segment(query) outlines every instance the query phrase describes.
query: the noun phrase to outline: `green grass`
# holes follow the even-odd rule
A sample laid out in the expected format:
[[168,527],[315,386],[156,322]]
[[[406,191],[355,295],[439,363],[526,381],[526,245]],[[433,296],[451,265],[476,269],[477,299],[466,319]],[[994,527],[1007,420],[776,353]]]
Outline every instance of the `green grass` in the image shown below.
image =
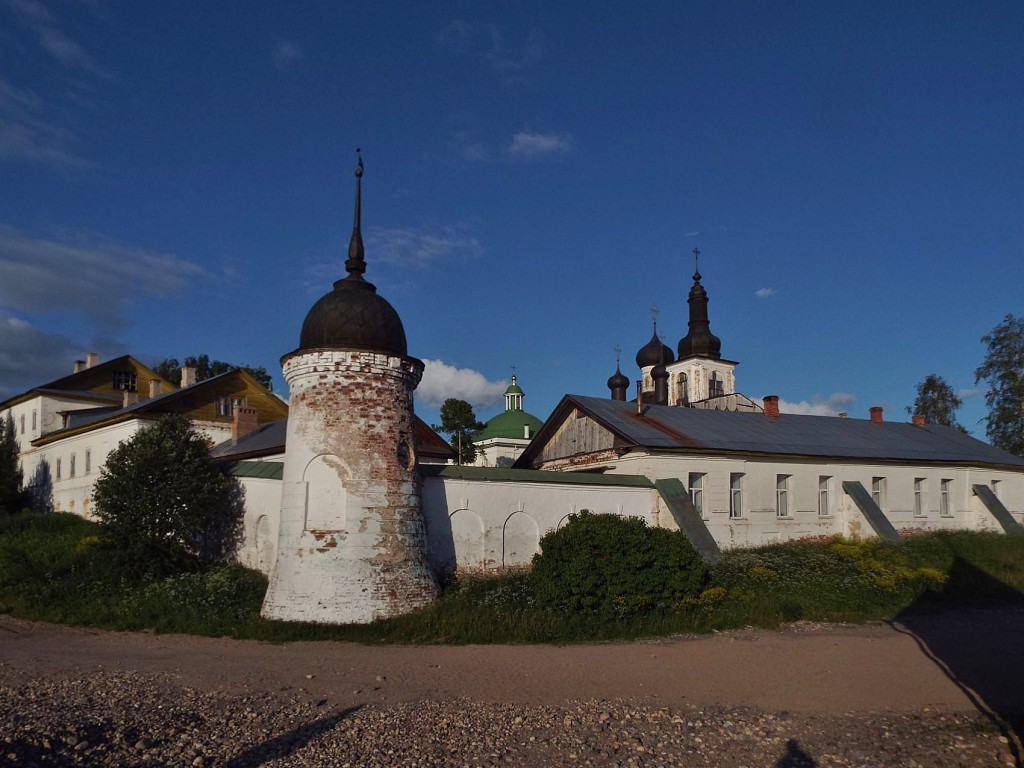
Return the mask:
[[383,643],[564,643],[622,639],[753,626],[772,627],[797,619],[856,622],[892,618],[907,610],[930,610],[947,606],[1022,599],[1024,592],[1024,537],[970,532],[947,532],[911,537],[899,548],[874,540],[853,542],[837,540],[794,543],[730,551],[708,572],[702,591],[666,610],[610,619],[546,608],[535,598],[528,572],[516,572],[490,577],[463,577],[452,581],[437,602],[418,612],[368,625],[331,626],[264,621],[258,614],[267,581],[261,574],[234,565],[143,582],[124,583],[110,572],[96,543],[100,528],[75,516],[57,513],[42,515],[23,514],[0,519],[0,612],[30,619],[123,630],[148,630],[270,640],[340,640]]

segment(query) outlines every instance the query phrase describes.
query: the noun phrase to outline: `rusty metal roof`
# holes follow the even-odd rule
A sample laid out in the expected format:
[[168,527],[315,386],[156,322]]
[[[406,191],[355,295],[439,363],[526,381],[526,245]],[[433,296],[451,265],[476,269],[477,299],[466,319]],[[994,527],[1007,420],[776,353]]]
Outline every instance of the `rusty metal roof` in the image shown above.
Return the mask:
[[602,398],[567,395],[516,465],[525,467],[573,407],[578,408],[617,435],[624,444],[660,451],[747,453],[889,461],[991,464],[1024,468],[1024,459],[948,427],[931,424],[919,426],[903,422],[876,423],[862,419],[786,414],[773,418],[760,413],[707,410],[657,405],[645,406],[643,415],[638,415],[636,404]]

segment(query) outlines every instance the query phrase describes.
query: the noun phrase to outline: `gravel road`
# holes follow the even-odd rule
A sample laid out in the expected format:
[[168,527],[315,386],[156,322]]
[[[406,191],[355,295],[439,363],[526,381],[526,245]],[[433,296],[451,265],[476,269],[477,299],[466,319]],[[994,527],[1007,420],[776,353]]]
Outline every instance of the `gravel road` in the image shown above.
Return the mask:
[[932,616],[904,624],[854,627],[801,624],[779,632],[756,630],[643,642],[572,646],[374,647],[342,643],[267,644],[247,641],[103,632],[0,619],[0,766],[27,766],[559,766],[991,766],[1020,765],[1020,748],[1011,726],[1019,725],[1024,611],[997,610]]

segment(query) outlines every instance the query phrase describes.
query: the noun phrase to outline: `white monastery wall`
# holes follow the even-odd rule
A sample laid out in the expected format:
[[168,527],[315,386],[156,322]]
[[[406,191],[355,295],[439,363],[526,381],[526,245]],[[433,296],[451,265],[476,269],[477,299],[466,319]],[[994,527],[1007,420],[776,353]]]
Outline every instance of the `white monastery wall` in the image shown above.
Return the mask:
[[282,493],[282,483],[278,480],[261,478],[239,477],[238,479],[245,492],[245,511],[243,537],[238,553],[238,560],[243,565],[269,575],[272,570],[276,557],[281,515]]
[[660,507],[657,494],[653,489],[622,486],[585,486],[552,482],[507,482],[428,477],[423,480],[422,498],[427,537],[427,553],[432,564],[442,570],[455,568],[474,571],[527,566],[538,551],[540,537],[564,524],[570,514],[586,509],[595,513],[609,513],[642,518],[654,527],[670,515]]

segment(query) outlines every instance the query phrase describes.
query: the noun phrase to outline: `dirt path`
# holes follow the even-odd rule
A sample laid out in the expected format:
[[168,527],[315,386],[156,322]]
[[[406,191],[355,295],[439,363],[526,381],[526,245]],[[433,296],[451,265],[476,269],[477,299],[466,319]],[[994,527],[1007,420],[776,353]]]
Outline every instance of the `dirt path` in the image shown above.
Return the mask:
[[[902,717],[901,747],[921,765],[946,765],[943,756],[974,740],[973,749],[989,751],[998,736],[1006,750],[995,764],[1021,765],[1018,734],[1024,722],[1024,607],[1004,607],[902,617],[900,623],[857,626],[799,624],[782,631],[753,630],[637,642],[563,646],[369,646],[346,643],[298,643],[283,645],[222,639],[107,632],[40,624],[0,616],[0,682],[8,687],[50,685],[91,702],[96,698],[81,686],[127,673],[168,680],[203,697],[250,702],[269,697],[323,711],[353,714],[352,734],[376,732],[365,723],[386,716],[402,749],[422,749],[423,737],[403,740],[400,733],[436,710],[437,723],[445,724],[456,708],[478,728],[482,718],[499,718],[493,728],[516,729],[500,712],[538,713],[558,722],[579,702],[606,702],[614,717],[634,706],[653,722],[664,712],[738,711],[752,734],[772,732],[773,716],[794,717],[792,731],[824,752],[836,727],[851,731],[840,738],[849,752],[863,751],[869,765],[886,750],[889,715]],[[591,748],[595,755],[610,754],[600,720],[594,720],[594,736],[581,735],[571,744],[547,743],[541,753],[531,739],[518,748],[520,764],[533,764],[523,756],[536,753],[536,764]],[[993,725],[988,733],[971,737],[964,724],[985,719]],[[743,750],[730,730],[719,735],[720,749]],[[606,716],[597,703],[576,713],[586,722]],[[346,761],[359,752],[335,730],[335,749],[346,743]],[[874,739],[866,747],[858,741],[856,722]],[[940,729],[914,746],[915,730]],[[35,727],[65,716],[42,713]],[[679,749],[692,742],[673,730]],[[943,725],[942,712],[955,718],[955,727]],[[259,760],[237,764],[264,765],[263,751]],[[984,759],[951,764],[989,764]],[[25,765],[50,765],[43,758]],[[310,764],[326,758],[321,750]],[[36,747],[21,745],[26,756]]]

